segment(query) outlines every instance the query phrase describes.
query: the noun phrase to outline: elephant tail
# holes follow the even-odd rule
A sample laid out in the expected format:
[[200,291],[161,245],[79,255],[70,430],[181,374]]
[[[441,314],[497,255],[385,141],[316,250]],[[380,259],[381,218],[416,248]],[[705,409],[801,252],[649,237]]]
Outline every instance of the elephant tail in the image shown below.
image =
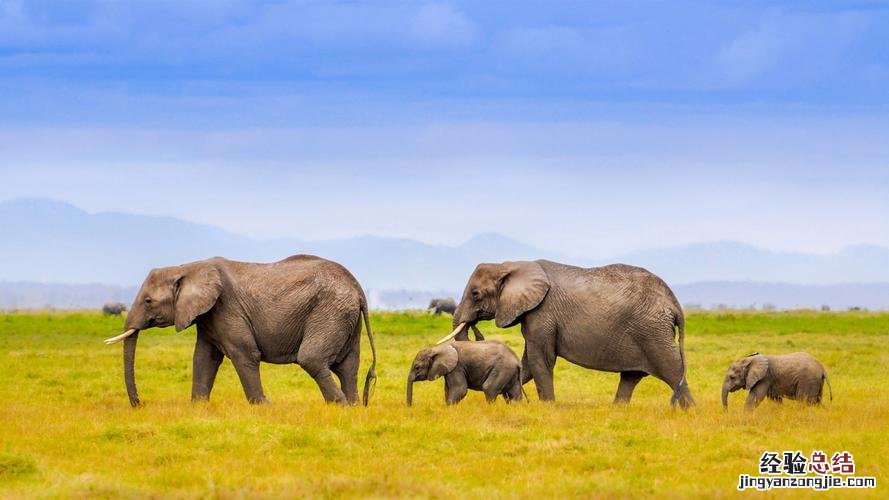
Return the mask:
[[375,388],[377,378],[376,371],[376,366],[377,358],[373,334],[369,320],[368,308],[366,300],[361,301],[361,312],[372,353],[372,363],[367,373],[363,389],[363,405],[367,407],[369,400],[369,396],[371,389],[371,383],[372,381]]
[[678,339],[680,360],[682,371],[682,377],[674,392],[671,402],[674,404],[680,399],[683,389],[687,387],[687,365],[685,359],[684,349],[685,327],[685,320],[681,310],[678,312],[673,312],[673,321]]
[[832,392],[832,388],[827,374],[826,371],[823,374],[823,378],[824,380],[827,384],[829,391],[830,401],[834,400],[833,399]]

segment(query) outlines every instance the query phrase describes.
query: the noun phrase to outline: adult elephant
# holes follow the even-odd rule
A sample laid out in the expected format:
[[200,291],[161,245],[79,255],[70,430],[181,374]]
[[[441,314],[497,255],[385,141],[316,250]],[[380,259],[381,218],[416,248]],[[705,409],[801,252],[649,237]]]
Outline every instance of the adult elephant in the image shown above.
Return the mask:
[[[355,278],[340,264],[314,256],[295,255],[275,263],[265,264],[237,262],[218,257],[212,259],[152,270],[143,283],[127,316],[124,333],[105,341],[110,344],[124,340],[124,363],[126,387],[131,405],[139,406],[134,373],[134,357],[139,332],[147,328],[174,326],[178,332],[194,324],[198,325],[193,360],[192,400],[208,399],[220,364],[226,355],[233,362],[249,403],[267,402],[260,380],[259,361],[280,364],[297,363],[314,378],[326,402],[355,404],[358,400],[357,387],[362,316],[374,358],[365,380],[363,402],[367,405],[369,384],[375,377],[376,355],[364,292]],[[336,374],[340,382],[339,388],[333,380],[331,373]]]
[[451,298],[432,298],[426,310],[433,310],[434,315],[438,315],[445,313],[453,315],[456,309],[456,302]]
[[127,308],[125,304],[120,302],[107,302],[102,306],[102,311],[104,315],[118,316],[125,312],[126,312]]
[[[669,287],[659,278],[645,269],[621,264],[590,268],[582,268],[544,260],[479,264],[470,277],[454,317],[455,331],[441,341],[465,334],[465,329],[481,320],[494,319],[498,327],[504,328],[519,324],[526,343],[522,360],[524,384],[533,378],[541,400],[554,400],[553,371],[557,356],[587,368],[621,373],[615,402],[629,402],[635,387],[644,376],[652,375],[664,381],[673,389],[672,404],[687,408],[695,404],[685,379],[684,338],[684,317],[681,307]],[[678,345],[673,341],[678,332]]]

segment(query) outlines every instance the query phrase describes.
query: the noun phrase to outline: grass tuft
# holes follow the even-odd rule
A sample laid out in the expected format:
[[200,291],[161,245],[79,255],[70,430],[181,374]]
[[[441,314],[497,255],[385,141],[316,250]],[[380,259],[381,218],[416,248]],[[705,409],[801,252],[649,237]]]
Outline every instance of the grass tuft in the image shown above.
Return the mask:
[[32,475],[38,471],[37,464],[34,459],[28,456],[21,455],[8,452],[0,453],[0,481],[8,481]]

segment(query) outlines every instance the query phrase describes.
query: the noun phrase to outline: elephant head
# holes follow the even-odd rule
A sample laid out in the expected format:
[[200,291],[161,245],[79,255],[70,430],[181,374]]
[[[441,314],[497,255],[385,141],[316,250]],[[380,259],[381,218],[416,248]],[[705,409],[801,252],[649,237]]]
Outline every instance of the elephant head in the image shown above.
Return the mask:
[[749,390],[757,383],[764,378],[768,370],[769,364],[768,358],[762,354],[755,353],[733,363],[726,373],[722,389],[722,402],[725,409],[728,405],[728,393],[743,389]]
[[517,261],[498,264],[479,264],[470,277],[460,302],[454,314],[453,324],[456,331],[441,341],[446,341],[460,333],[468,325],[473,327],[478,321],[494,319],[497,326],[503,328],[515,325],[522,315],[536,308],[544,299],[550,288],[550,281],[539,263],[531,261]]
[[177,331],[181,331],[193,324],[197,317],[213,308],[222,291],[222,282],[218,270],[208,260],[174,267],[152,269],[143,283],[127,315],[124,334],[105,340],[106,344],[112,344],[124,340],[124,350],[125,381],[130,402],[133,407],[140,405],[135,383],[134,368],[135,350],[139,332],[147,328],[175,326]]
[[452,371],[456,368],[458,361],[458,355],[456,350],[451,344],[445,344],[422,350],[417,354],[413,362],[408,375],[406,394],[406,401],[408,406],[412,405],[412,391],[414,382],[425,380],[432,381]]

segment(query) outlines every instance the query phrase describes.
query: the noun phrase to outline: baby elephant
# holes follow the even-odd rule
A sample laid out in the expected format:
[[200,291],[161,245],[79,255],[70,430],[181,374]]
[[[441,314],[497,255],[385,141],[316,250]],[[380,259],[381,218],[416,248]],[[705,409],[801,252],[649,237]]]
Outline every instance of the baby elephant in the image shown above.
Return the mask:
[[441,376],[445,377],[445,395],[447,404],[456,404],[466,396],[468,389],[483,391],[488,402],[493,402],[499,394],[508,402],[522,399],[521,363],[512,350],[502,343],[495,341],[457,341],[422,350],[417,354],[409,372],[407,384],[407,404],[412,405],[412,391],[414,382],[420,380],[435,380]]
[[822,395],[824,381],[827,381],[831,399],[832,393],[826,371],[819,361],[808,353],[798,352],[776,356],[767,356],[755,353],[733,363],[726,374],[722,390],[722,401],[725,409],[728,405],[728,393],[744,388],[749,391],[745,407],[748,411],[756,408],[765,397],[779,402],[784,398],[803,401],[812,404],[820,404]]

